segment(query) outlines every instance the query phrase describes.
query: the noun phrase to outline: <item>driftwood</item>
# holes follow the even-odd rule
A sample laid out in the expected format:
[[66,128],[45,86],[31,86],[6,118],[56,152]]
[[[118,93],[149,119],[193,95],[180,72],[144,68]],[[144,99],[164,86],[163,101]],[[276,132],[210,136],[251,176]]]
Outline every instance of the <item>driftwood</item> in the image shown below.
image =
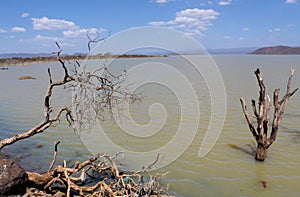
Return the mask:
[[[67,167],[65,161],[63,165],[57,165],[53,170],[52,168],[56,161],[57,148],[58,142],[55,145],[54,157],[48,172],[42,174],[31,172],[27,172],[29,181],[28,182],[29,188],[35,188],[40,189],[37,191],[45,191],[49,194],[63,193],[67,196],[71,196],[71,194],[75,194],[83,196],[151,196],[149,195],[159,196],[167,194],[168,186],[164,187],[159,185],[158,180],[166,176],[167,173],[151,175],[147,171],[150,167],[144,167],[139,171],[132,173],[126,173],[118,169],[117,165],[113,160],[122,153],[118,153],[112,156],[110,156],[104,153],[97,155],[81,163],[77,161],[74,163],[73,167]],[[85,186],[85,182],[90,182],[94,180],[92,185]],[[27,196],[32,192],[38,192],[35,190],[27,190]]]
[[255,100],[252,100],[252,108],[257,124],[256,129],[247,110],[244,98],[241,98],[240,100],[242,108],[244,114],[250,130],[257,143],[257,147],[255,157],[256,160],[260,161],[264,161],[266,156],[267,150],[273,143],[276,139],[280,123],[283,117],[284,112],[289,99],[298,89],[298,87],[292,91],[290,89],[291,81],[293,77],[294,73],[294,69],[291,68],[290,75],[288,80],[286,94],[279,100],[279,95],[280,89],[275,89],[273,96],[273,101],[274,111],[272,124],[271,129],[271,133],[268,138],[268,134],[270,119],[270,115],[269,117],[270,112],[271,102],[270,97],[266,93],[266,89],[264,84],[262,75],[259,69],[255,70],[254,74],[255,73],[258,83],[260,89],[259,94],[258,107]]

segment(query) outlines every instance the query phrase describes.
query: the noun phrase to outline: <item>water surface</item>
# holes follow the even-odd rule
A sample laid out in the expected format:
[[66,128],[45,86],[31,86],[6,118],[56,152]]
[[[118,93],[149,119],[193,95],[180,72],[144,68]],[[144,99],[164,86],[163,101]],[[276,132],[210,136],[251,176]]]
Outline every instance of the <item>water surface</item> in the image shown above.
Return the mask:
[[[292,83],[293,87],[300,87],[300,56],[248,56],[215,56],[214,58],[222,74],[227,94],[227,112],[225,124],[218,142],[207,156],[203,158],[198,157],[199,148],[207,129],[211,111],[209,91],[202,78],[193,79],[193,70],[184,71],[186,66],[175,57],[153,59],[149,61],[158,61],[179,67],[186,76],[194,82],[199,100],[201,111],[201,117],[198,131],[192,143],[184,154],[180,156],[178,160],[158,171],[163,172],[170,171],[164,183],[169,183],[173,194],[180,196],[300,196],[300,154],[300,133],[299,116],[300,96],[298,91],[290,100],[279,131],[278,138],[268,151],[268,156],[265,162],[261,163],[254,160],[252,156],[229,146],[230,143],[250,150],[249,146],[254,140],[246,124],[238,99],[243,96],[249,104],[251,99],[257,99],[258,91],[256,79],[253,72],[257,67],[261,69],[269,96],[277,86],[284,92],[291,65],[295,70],[295,76]],[[48,83],[47,67],[51,67],[55,79],[60,79],[62,71],[58,63],[24,66],[12,66],[7,70],[0,70],[0,137],[4,138],[27,130],[43,119],[43,99]],[[79,136],[63,121],[43,133],[5,148],[3,152],[17,159],[26,169],[41,172],[46,171],[52,159],[53,145],[54,141],[60,140],[58,162],[62,163],[64,159],[71,163],[77,160],[83,160],[92,156],[82,143]],[[180,110],[176,96],[164,86],[152,84],[141,90],[145,96],[143,102],[132,106],[132,116],[139,124],[146,124],[150,119],[147,108],[154,102],[158,102],[166,107],[168,114],[166,125],[159,134],[150,139],[130,138],[130,141],[124,139],[116,125],[109,120],[102,124],[105,129],[109,130],[109,135],[116,143],[133,151],[145,151],[157,148],[168,142],[172,137],[180,119]],[[63,106],[71,104],[69,98],[70,93],[58,88],[53,97],[52,106]],[[144,59],[120,59],[116,64],[121,69],[127,69],[134,65],[150,60]],[[17,79],[22,75],[33,75],[37,79],[21,81]],[[261,180],[268,182],[268,188],[262,188]],[[103,151],[107,148],[103,143]]]

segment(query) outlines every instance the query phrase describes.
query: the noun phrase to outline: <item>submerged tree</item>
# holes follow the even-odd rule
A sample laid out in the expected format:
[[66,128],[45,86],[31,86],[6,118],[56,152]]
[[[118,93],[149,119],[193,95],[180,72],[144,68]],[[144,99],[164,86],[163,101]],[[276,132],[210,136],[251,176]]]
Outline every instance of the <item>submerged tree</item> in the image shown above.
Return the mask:
[[[269,117],[270,112],[271,102],[269,95],[266,95],[266,89],[264,84],[262,75],[259,69],[256,69],[255,72],[260,90],[259,92],[258,107],[254,99],[252,102],[252,107],[253,111],[257,124],[257,128],[255,129],[254,125],[248,112],[246,106],[244,98],[240,98],[241,105],[250,130],[255,139],[257,143],[257,147],[255,157],[256,160],[260,161],[264,161],[266,156],[267,150],[273,143],[276,139],[279,127],[280,121],[281,121],[286,107],[289,99],[298,89],[298,88],[292,91],[290,89],[291,81],[294,74],[294,70],[295,69],[291,68],[289,78],[287,84],[287,88],[286,93],[280,100],[279,95],[280,89],[275,89],[273,96],[273,101],[274,111],[272,125],[270,125],[270,115]],[[270,135],[268,138],[268,130],[272,130]]]

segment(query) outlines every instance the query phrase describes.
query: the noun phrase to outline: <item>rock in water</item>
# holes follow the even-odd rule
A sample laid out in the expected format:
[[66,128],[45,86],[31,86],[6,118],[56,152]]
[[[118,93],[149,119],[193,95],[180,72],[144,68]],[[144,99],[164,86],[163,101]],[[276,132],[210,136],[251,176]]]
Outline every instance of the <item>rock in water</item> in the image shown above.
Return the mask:
[[22,80],[33,79],[37,79],[35,77],[31,76],[21,76],[17,79]]
[[22,188],[21,186],[25,184],[27,182],[28,178],[26,171],[16,162],[5,159],[0,159],[0,195],[8,194],[17,192],[17,193],[21,192]]

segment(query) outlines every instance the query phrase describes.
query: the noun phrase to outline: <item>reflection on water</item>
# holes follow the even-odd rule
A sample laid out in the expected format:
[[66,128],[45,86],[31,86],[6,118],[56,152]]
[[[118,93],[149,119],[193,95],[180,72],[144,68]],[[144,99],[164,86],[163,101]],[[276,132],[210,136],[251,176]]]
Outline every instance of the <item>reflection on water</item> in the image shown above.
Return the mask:
[[[268,157],[264,163],[256,162],[251,154],[246,154],[244,150],[251,151],[251,144],[254,140],[248,129],[241,110],[239,98],[243,96],[250,105],[250,99],[257,99],[258,91],[255,76],[253,72],[257,67],[261,68],[268,94],[272,95],[273,90],[278,87],[284,92],[291,65],[296,69],[292,87],[300,87],[300,56],[216,56],[214,58],[220,69],[225,83],[227,95],[227,112],[225,124],[218,142],[207,156],[201,159],[197,155],[210,119],[210,107],[209,92],[203,81],[199,80],[194,85],[199,87],[198,91],[201,113],[200,125],[193,142],[185,153],[174,162],[159,171],[170,171],[165,182],[170,183],[171,191],[180,196],[300,196],[299,184],[300,180],[300,133],[299,116],[300,96],[298,92],[290,99],[279,130],[278,138],[268,151]],[[0,131],[1,139],[29,129],[41,120],[43,115],[43,98],[48,84],[47,67],[52,67],[53,75],[57,80],[61,75],[59,64],[47,65],[39,65],[12,67],[4,71],[0,70]],[[46,171],[52,159],[53,147],[53,141],[61,140],[58,154],[58,162],[62,163],[65,158],[70,164],[76,160],[82,160],[91,156],[81,142],[80,137],[63,122],[42,133],[35,136],[29,140],[24,140],[4,149],[5,157],[12,157],[18,160],[27,169],[39,171]],[[148,107],[154,102],[159,102],[166,107],[168,114],[166,126],[147,143],[147,139],[137,139],[133,138],[131,142],[124,140],[124,136],[118,134],[119,130],[113,122],[108,121],[102,124],[119,145],[140,151],[154,149],[164,144],[171,139],[178,124],[180,113],[176,99],[171,91],[166,90],[162,87],[154,86],[148,86],[143,90],[146,96],[143,102],[132,106],[132,116],[139,124],[147,124],[149,120]],[[62,106],[70,104],[68,92],[59,89],[54,91],[52,106]],[[140,63],[145,60],[137,59],[124,59],[119,62],[123,70],[127,65]],[[17,79],[21,75],[33,75],[37,79],[21,81]],[[169,64],[176,64],[176,58],[169,57],[162,60]],[[268,184],[265,189],[262,184],[262,180]],[[193,72],[185,72],[192,78]],[[134,161],[126,161],[126,164],[134,163]],[[155,95],[150,93],[155,91]]]

